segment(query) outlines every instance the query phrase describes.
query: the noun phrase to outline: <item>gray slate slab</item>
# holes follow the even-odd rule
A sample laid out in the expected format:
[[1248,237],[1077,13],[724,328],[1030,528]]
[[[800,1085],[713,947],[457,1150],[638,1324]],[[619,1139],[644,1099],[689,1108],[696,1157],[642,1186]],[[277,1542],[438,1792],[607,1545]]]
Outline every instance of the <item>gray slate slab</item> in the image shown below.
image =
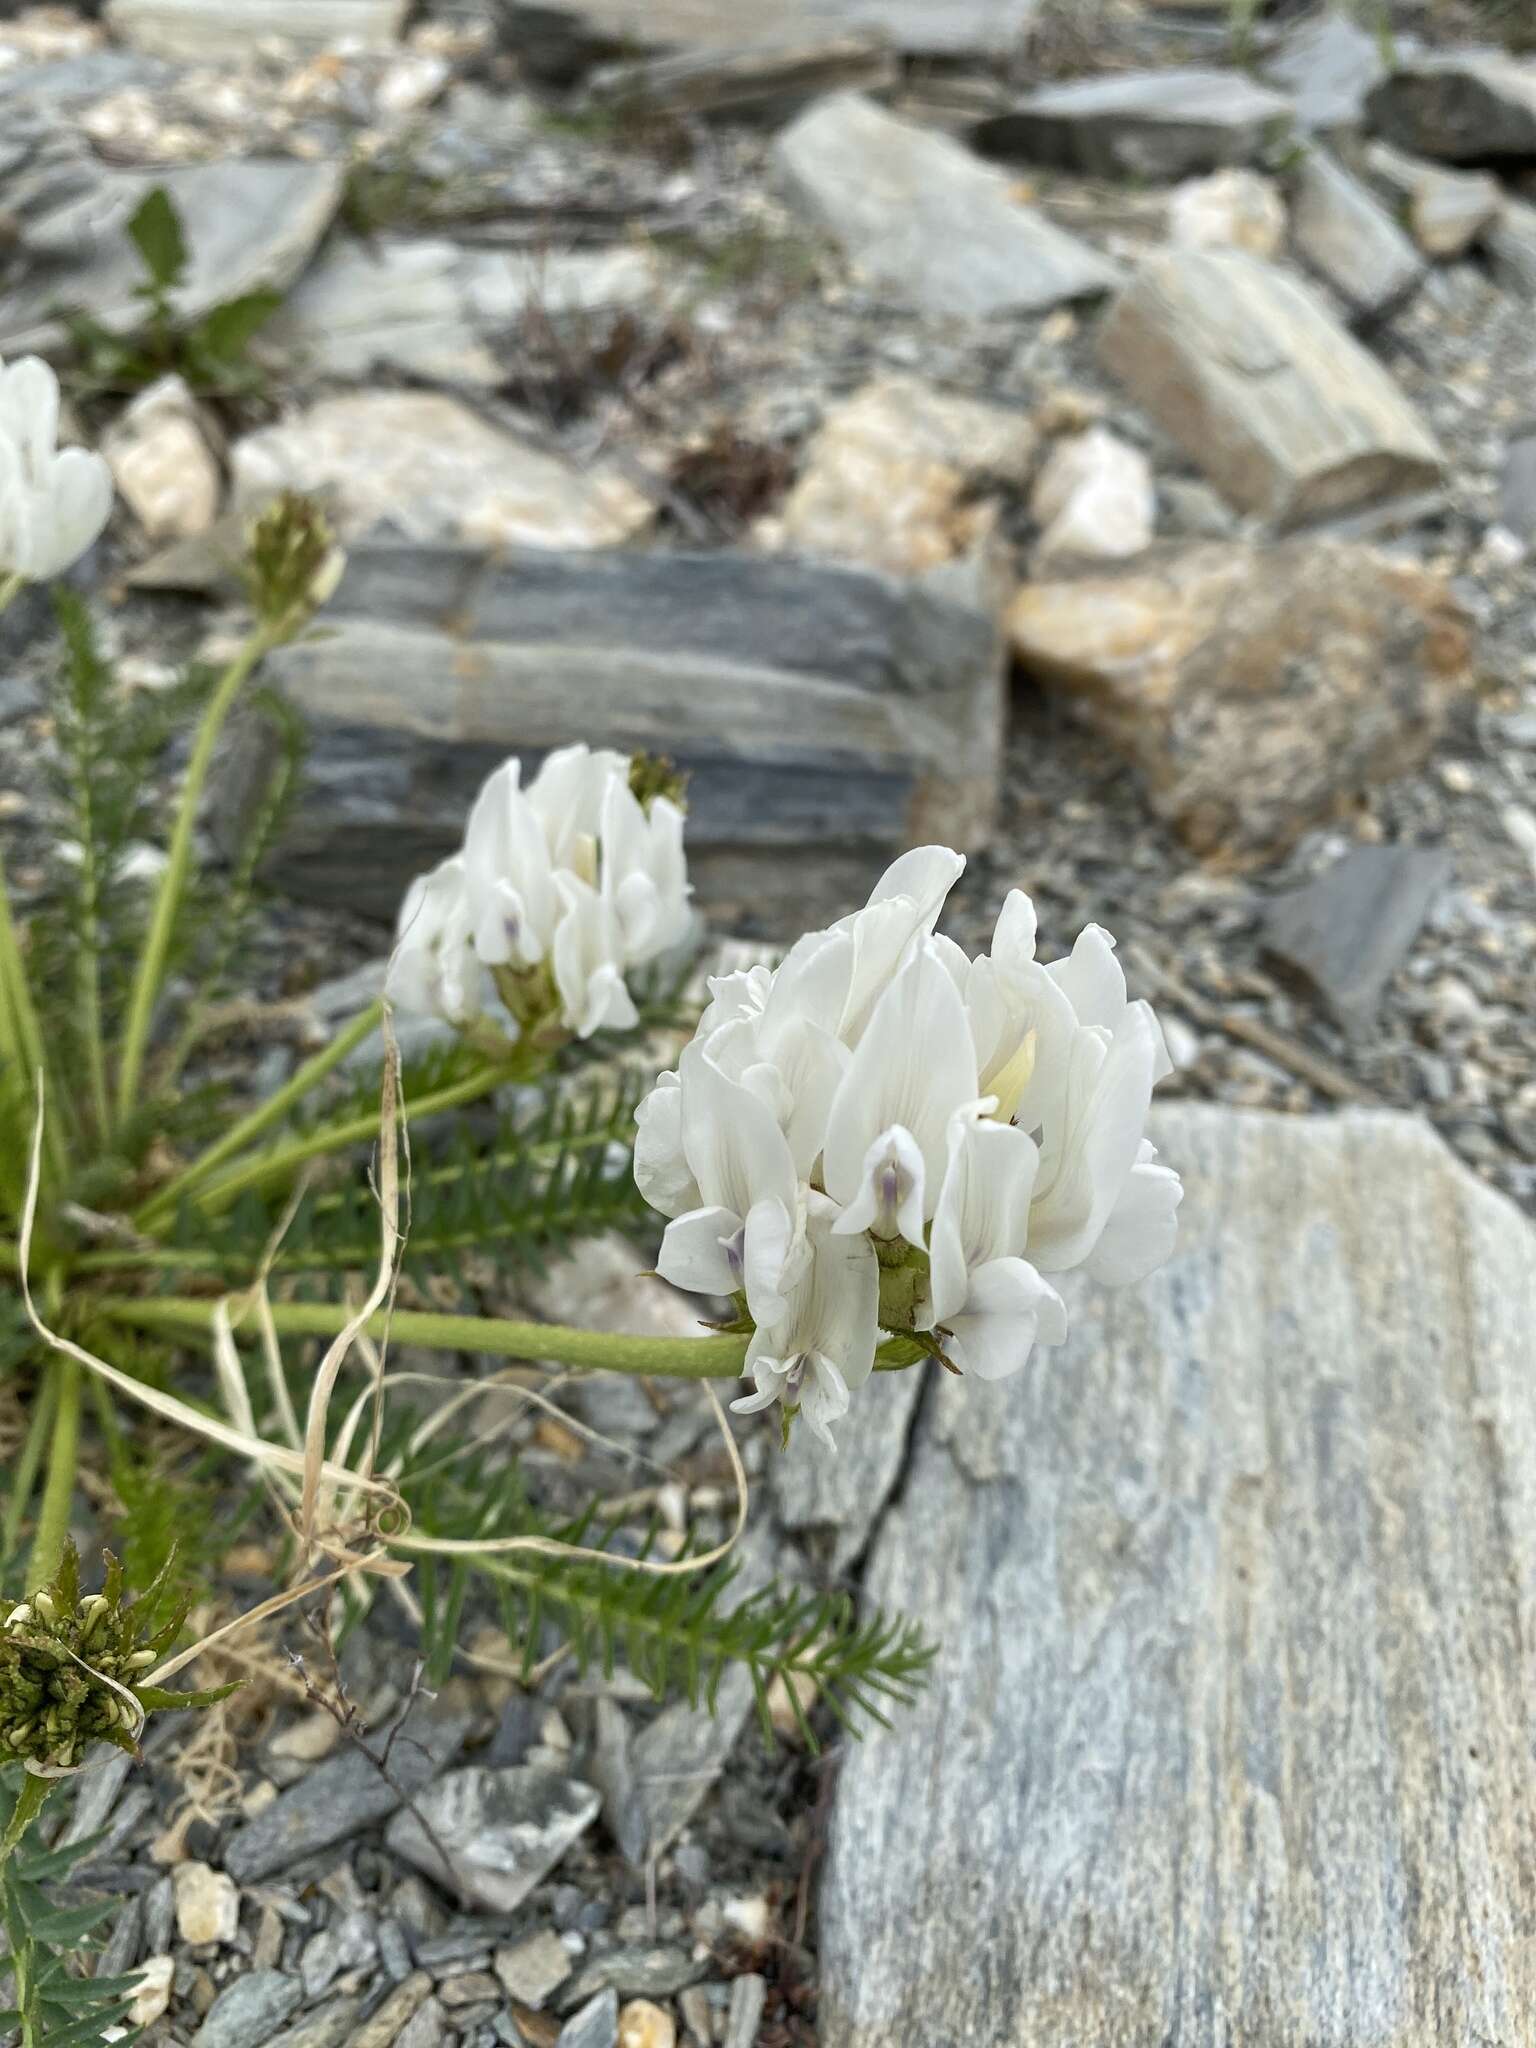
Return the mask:
[[1425,260],[1389,210],[1364,183],[1327,151],[1315,146],[1300,156],[1290,175],[1291,231],[1294,250],[1310,270],[1334,289],[1354,318],[1364,321],[1388,317],[1414,293],[1425,275]]
[[386,48],[397,39],[408,11],[409,0],[107,0],[106,18],[114,33],[135,46],[158,55],[195,61],[246,55],[254,40],[278,36],[308,51],[344,42],[371,48]]
[[275,1970],[254,1970],[233,1980],[218,1996],[193,2038],[193,2048],[266,2048],[303,2000],[304,1992],[298,1980]]
[[348,1748],[324,1760],[233,1836],[223,1859],[225,1869],[238,1883],[249,1884],[280,1871],[304,1857],[338,1843],[393,1813],[404,1797],[416,1793],[453,1759],[464,1739],[468,1725],[462,1717],[429,1715],[416,1708],[392,1739],[388,1728],[372,1732],[368,1746],[388,1758],[389,1780],[360,1749]]
[[786,1454],[770,1462],[769,1473],[776,1514],[783,1526],[819,1548],[821,1566],[832,1581],[841,1578],[862,1553],[899,1477],[924,1376],[913,1370],[883,1376],[878,1400],[862,1405],[857,1425],[842,1432],[834,1451],[801,1429]]
[[845,35],[809,41],[745,43],[738,48],[693,50],[601,66],[588,80],[581,103],[588,107],[640,112],[696,113],[737,118],[783,119],[812,99],[836,90],[882,91],[895,85],[901,73],[896,52],[889,44],[865,35]]
[[1361,1112],[1308,1120],[1175,1103],[1156,1112],[1151,1135],[1188,1186],[1176,1259],[1142,1288],[1076,1299],[1072,1342],[1010,1383],[933,1386],[909,1480],[877,1543],[867,1597],[924,1621],[943,1643],[932,1685],[889,1734],[847,1748],[820,1900],[821,2048],[912,2048],[912,2043],[1067,2044],[1075,2048],[1463,2047],[1524,2039],[1536,1990],[1530,1934],[1536,1861],[1536,1718],[1527,1651],[1536,1617],[1536,1232],[1413,1118]]
[[1309,883],[1271,898],[1262,919],[1264,949],[1308,983],[1334,1017],[1350,1031],[1365,1031],[1372,1023],[1383,988],[1408,954],[1430,908],[1450,878],[1451,860],[1443,849],[1403,845],[1357,845]]
[[1444,459],[1429,430],[1382,366],[1347,334],[1309,287],[1290,274],[1242,251],[1194,249],[1164,252],[1149,259],[1112,305],[1099,331],[1099,357],[1149,413],[1207,472],[1233,504],[1289,529],[1431,489],[1440,479]]
[[834,95],[809,109],[776,141],[775,160],[794,200],[840,243],[856,271],[904,302],[952,316],[1039,311],[1066,301],[1103,294],[1120,278],[1116,266],[1015,198],[1010,180],[950,137],[900,119],[855,93]]
[[1240,72],[1193,67],[1082,78],[1036,90],[1010,111],[987,119],[972,134],[977,146],[988,154],[1102,176],[1170,181],[1223,166],[1254,162],[1283,142],[1293,125],[1290,101]]
[[94,167],[87,181],[61,186],[58,206],[29,223],[28,244],[35,258],[0,298],[0,353],[53,346],[63,333],[55,316],[60,307],[81,307],[114,331],[129,331],[144,318],[144,302],[135,296],[143,268],[125,232],[129,216],[148,188],[163,184],[181,215],[189,251],[188,277],[173,299],[182,318],[194,318],[218,303],[265,285],[286,289],[304,267],[334,216],[344,181],[343,164],[286,160],[232,159],[146,171]]
[[921,56],[1008,55],[1014,51],[1038,8],[1039,0],[775,0],[772,8],[751,12],[711,0],[554,0],[535,5],[499,0],[503,39],[542,70],[568,75],[614,48],[722,48],[742,43],[748,33],[772,41],[810,34],[868,33],[880,36],[898,50]]
[[[494,560],[462,549],[358,547],[326,615],[326,633],[286,651],[268,667],[311,726],[308,793],[295,814],[275,872],[284,887],[393,918],[407,878],[458,844],[467,806],[483,777],[511,751],[533,756],[573,740],[665,751],[690,772],[690,867],[703,899],[795,911],[861,899],[884,860],[901,847],[933,836],[968,849],[987,835],[994,813],[1003,712],[1001,636],[989,614],[878,572],[741,554],[522,551]],[[260,785],[260,753],[241,749],[230,762],[230,786],[248,798]],[[229,802],[215,822],[233,843],[242,831],[240,801]]]
[[1387,73],[1380,37],[1345,8],[1333,6],[1296,24],[1261,65],[1263,79],[1290,99],[1298,128],[1321,134],[1360,126],[1367,94]]
[[1512,437],[1506,449],[1501,485],[1501,522],[1516,533],[1525,537],[1536,536],[1536,426],[1529,426]]
[[1524,298],[1536,299],[1536,207],[1507,196],[1503,214],[1484,237],[1484,247],[1497,280],[1504,288]]
[[1394,71],[1371,91],[1366,104],[1366,118],[1375,131],[1410,152],[1447,161],[1481,163],[1495,158],[1536,159],[1536,59],[1518,59],[1494,48],[1417,53],[1401,58]]
[[495,1769],[472,1766],[448,1773],[397,1812],[386,1833],[387,1846],[472,1905],[496,1913],[512,1913],[587,1828],[599,1811],[600,1795],[586,1784],[527,1765]]

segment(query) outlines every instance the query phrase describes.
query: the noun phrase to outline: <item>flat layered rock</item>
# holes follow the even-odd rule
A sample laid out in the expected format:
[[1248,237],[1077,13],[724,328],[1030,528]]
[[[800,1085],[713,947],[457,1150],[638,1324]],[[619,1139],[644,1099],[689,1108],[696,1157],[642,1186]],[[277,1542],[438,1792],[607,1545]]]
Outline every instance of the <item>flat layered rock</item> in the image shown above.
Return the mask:
[[1388,209],[1364,183],[1324,149],[1312,147],[1301,156],[1291,175],[1291,224],[1294,249],[1310,270],[1332,287],[1355,318],[1364,321],[1385,318],[1404,303],[1420,285],[1426,269],[1422,256]]
[[1372,90],[1366,105],[1367,120],[1377,132],[1406,150],[1445,161],[1482,163],[1495,158],[1536,159],[1536,60],[1522,61],[1497,50],[1473,49],[1439,53],[1419,52],[1400,60],[1395,71]]
[[1536,1720],[1526,1652],[1536,1621],[1536,1234],[1512,1205],[1483,1186],[1416,1119],[1359,1112],[1314,1121],[1176,1103],[1155,1113],[1151,1135],[1188,1188],[1174,1262],[1138,1289],[1075,1297],[1072,1340],[1016,1380],[991,1387],[933,1380],[902,1495],[875,1544],[867,1600],[920,1620],[942,1644],[931,1685],[888,1733],[847,1748],[819,1906],[822,2048],[912,2048],[912,2043],[1072,2043],[1074,2048],[1294,2048],[1298,2042],[1432,2048],[1521,2040],[1536,1996]]
[[232,450],[231,467],[237,506],[247,512],[286,488],[313,494],[323,502],[344,540],[383,526],[410,540],[458,539],[484,547],[512,546],[597,547],[618,544],[639,532],[653,517],[652,503],[626,479],[600,464],[583,468],[503,432],[456,399],[430,392],[376,391],[345,394],[319,401],[286,421],[245,436]]
[[263,332],[273,345],[291,353],[309,373],[359,379],[380,368],[435,381],[493,388],[507,379],[512,329],[532,311],[558,324],[615,314],[656,300],[662,277],[655,257],[637,247],[555,253],[469,248],[435,237],[366,244],[342,235],[333,240]]
[[1461,256],[1498,221],[1504,206],[1504,191],[1498,180],[1486,172],[1452,170],[1398,150],[1386,143],[1374,142],[1365,150],[1364,163],[1369,174],[1404,208],[1415,240],[1427,256],[1440,261]]
[[1285,272],[1241,251],[1177,250],[1153,256],[1114,301],[1099,332],[1102,363],[1239,508],[1262,515],[1284,530],[1433,488],[1442,476],[1443,456],[1431,433],[1379,363],[1352,339],[1309,287]]
[[1262,77],[1290,100],[1297,126],[1305,131],[1324,133],[1361,126],[1367,94],[1387,73],[1380,37],[1348,11],[1335,6],[1297,24],[1263,62]]
[[1063,302],[1103,294],[1121,275],[1113,264],[1018,200],[1009,181],[949,137],[902,120],[856,94],[838,94],[810,109],[777,140],[774,154],[792,195],[807,214],[838,240],[856,271],[900,300],[939,313],[977,316],[1042,310]]
[[136,47],[159,56],[193,61],[224,56],[243,57],[258,38],[280,37],[304,49],[318,49],[344,42],[374,48],[389,46],[399,38],[410,0],[108,0],[105,17],[116,35]]
[[727,48],[742,43],[744,26],[761,31],[764,41],[814,34],[861,33],[879,35],[898,50],[919,55],[1010,55],[1039,7],[1039,0],[776,0],[773,8],[751,17],[717,0],[552,0],[524,6],[517,0],[500,0],[503,35],[510,45],[547,69],[569,71],[614,48]]
[[898,56],[890,45],[863,35],[846,35],[804,42],[757,44],[722,50],[696,50],[611,64],[598,69],[587,82],[582,101],[587,107],[639,113],[697,114],[780,119],[811,99],[836,90],[880,91],[895,85],[899,76]]
[[[932,837],[973,848],[987,836],[995,810],[1003,711],[1001,635],[992,616],[970,601],[874,572],[732,553],[517,551],[495,559],[464,549],[358,546],[326,615],[326,633],[285,651],[267,666],[310,725],[309,790],[281,851],[279,874],[299,894],[394,916],[406,880],[459,843],[464,813],[483,777],[511,751],[533,757],[570,740],[664,751],[690,772],[690,869],[704,899],[802,918],[860,900],[883,863],[906,845]],[[243,749],[230,762],[231,777],[247,799],[260,784],[260,761]],[[220,828],[239,838],[241,805],[231,797]]]
[[1496,278],[1502,287],[1524,298],[1536,299],[1536,207],[1507,196],[1503,213],[1485,237],[1485,248]]
[[1043,163],[1092,175],[1171,180],[1223,166],[1251,163],[1284,141],[1293,121],[1289,100],[1240,73],[1202,67],[1097,76],[1041,88],[1011,110],[980,123],[972,138],[984,152],[1014,160]]
[[1309,883],[1271,898],[1264,908],[1263,941],[1265,952],[1308,985],[1331,1013],[1347,1030],[1362,1032],[1371,1025],[1385,984],[1407,957],[1429,911],[1451,876],[1451,861],[1444,849],[1409,845],[1362,845],[1353,848]]
[[158,184],[166,189],[181,218],[190,255],[186,280],[172,298],[180,317],[193,320],[219,303],[264,286],[285,290],[305,267],[336,212],[344,181],[343,164],[231,159],[142,172],[76,165],[61,169],[52,209],[40,203],[25,242],[38,258],[0,298],[0,353],[51,347],[63,338],[60,308],[83,308],[108,329],[126,332],[144,323],[143,266],[126,233],[126,222],[146,192]]
[[1328,820],[1360,793],[1423,762],[1473,672],[1471,628],[1445,578],[1360,544],[1296,539],[1264,548],[1220,541],[1159,547],[1120,570],[1029,583],[1016,595],[1006,620],[1015,653],[1028,676],[1065,696],[1076,713],[1135,762],[1151,803],[1198,852],[1247,855],[1284,849],[1309,825]]

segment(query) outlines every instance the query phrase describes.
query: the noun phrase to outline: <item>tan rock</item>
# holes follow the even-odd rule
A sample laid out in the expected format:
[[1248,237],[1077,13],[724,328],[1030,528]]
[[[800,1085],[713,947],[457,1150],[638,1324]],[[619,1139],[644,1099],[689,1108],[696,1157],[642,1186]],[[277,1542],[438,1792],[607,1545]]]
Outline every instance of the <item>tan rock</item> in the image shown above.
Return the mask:
[[135,2028],[147,2028],[164,2015],[169,2008],[175,1972],[174,1958],[167,1954],[149,1956],[140,1966],[137,1983],[132,1994],[127,2018]]
[[651,2000],[636,1999],[627,2003],[620,2011],[618,2017],[618,2048],[676,2048],[676,2026],[670,2015]]
[[1428,429],[1379,362],[1352,339],[1313,292],[1296,277],[1239,250],[1182,249],[1154,255],[1114,302],[1098,334],[1100,359],[1142,406],[1214,480],[1232,504],[1288,528],[1439,486],[1444,458]]
[[1113,560],[1134,556],[1151,545],[1156,513],[1156,495],[1151,467],[1142,452],[1099,426],[1057,442],[1043,466],[1031,496],[1031,514],[1044,530],[1035,552],[1036,564],[1069,560]]
[[1365,163],[1372,176],[1406,207],[1408,224],[1416,243],[1426,256],[1442,261],[1457,259],[1499,221],[1506,199],[1498,179],[1484,171],[1459,171],[1414,157],[1377,141],[1366,152]]
[[206,532],[217,518],[222,490],[221,470],[196,400],[182,378],[171,373],[141,391],[103,439],[102,446],[119,491],[151,539],[161,541],[188,539]]
[[200,1861],[186,1861],[175,1867],[173,1883],[177,1927],[182,1940],[190,1947],[232,1943],[238,1931],[240,1895],[231,1877]]
[[1214,542],[1160,548],[1126,570],[1030,584],[1017,594],[1006,621],[1014,649],[1029,676],[1071,696],[1083,716],[1130,756],[1142,773],[1152,803],[1198,851],[1239,857],[1283,847],[1365,787],[1408,771],[1425,757],[1453,699],[1470,682],[1471,631],[1446,579],[1358,544],[1295,540],[1265,548]]
[[1284,242],[1287,224],[1286,207],[1274,180],[1245,169],[1227,169],[1180,184],[1169,197],[1168,224],[1171,241],[1186,247],[1233,247],[1267,259],[1277,255]]
[[760,544],[911,574],[921,573],[972,551],[991,530],[995,510],[972,495],[988,475],[1019,483],[1028,470],[1035,446],[1035,430],[1024,415],[942,392],[912,376],[890,375],[874,380],[829,413],[807,450],[800,476],[775,518],[759,525]]
[[494,427],[456,399],[428,391],[378,390],[322,399],[288,421],[245,437],[232,452],[236,503],[247,509],[287,487],[317,494],[328,504],[343,539],[386,523],[413,541],[454,538],[485,547],[520,546],[573,549],[614,545],[629,538],[650,521],[653,507],[635,487],[609,469],[581,470],[564,458],[524,444]]

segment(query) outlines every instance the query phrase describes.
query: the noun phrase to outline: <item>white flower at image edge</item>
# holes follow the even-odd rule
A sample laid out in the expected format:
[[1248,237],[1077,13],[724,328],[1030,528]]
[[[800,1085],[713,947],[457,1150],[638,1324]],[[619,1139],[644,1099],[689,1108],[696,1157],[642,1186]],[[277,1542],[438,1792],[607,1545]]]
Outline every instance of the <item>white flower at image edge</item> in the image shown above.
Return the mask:
[[101,456],[81,448],[58,449],[59,387],[53,371],[41,359],[28,357],[0,367],[0,582],[16,577],[28,582],[53,579],[85,553],[103,531],[112,508],[113,486],[110,470]]
[[931,846],[903,856],[885,873],[864,909],[798,941],[779,967],[722,977],[677,1070],[662,1076],[638,1109],[634,1170],[642,1194],[669,1219],[657,1270],[679,1287],[738,1299],[753,1327],[746,1367],[757,1387],[738,1409],[784,1405],[824,1438],[869,1376],[884,1336],[913,1339],[962,1374],[993,1381],[1021,1371],[1036,1346],[1063,1343],[1069,1318],[1053,1277],[1078,1267],[1108,1285],[1138,1281],[1172,1254],[1181,1184],[1143,1135],[1153,1087],[1171,1071],[1160,1028],[1146,1003],[1129,1001],[1110,935],[1090,925],[1064,961],[1038,962],[1033,905],[1017,890],[1004,901],[988,952],[973,959],[933,927],[964,861],[949,849]]
[[552,751],[525,787],[520,760],[511,757],[486,780],[469,814],[462,850],[413,883],[402,906],[386,990],[395,1003],[463,1027],[483,1013],[490,999],[493,974],[549,975],[564,1028],[583,1038],[601,1029],[631,1029],[639,1022],[628,974],[681,943],[691,923],[681,808],[662,794],[643,804],[630,788],[630,760],[616,752],[576,745]]

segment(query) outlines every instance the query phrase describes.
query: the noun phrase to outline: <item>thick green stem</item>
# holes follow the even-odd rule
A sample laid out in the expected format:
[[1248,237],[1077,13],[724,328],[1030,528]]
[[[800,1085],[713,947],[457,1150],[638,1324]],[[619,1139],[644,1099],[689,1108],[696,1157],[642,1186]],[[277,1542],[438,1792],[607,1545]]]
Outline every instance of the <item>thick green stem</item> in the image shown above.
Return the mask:
[[[370,1335],[444,1351],[465,1352],[636,1375],[702,1379],[729,1379],[741,1376],[748,1338],[738,1334],[687,1339],[594,1332],[538,1322],[400,1310],[376,1315],[368,1326]],[[109,1320],[128,1326],[205,1339],[211,1330],[211,1302],[163,1297],[143,1299],[104,1298],[93,1305]],[[344,1304],[276,1303],[271,1312],[279,1336],[333,1337],[347,1325],[353,1313]]]
[[119,1126],[127,1121],[135,1106],[155,1011],[167,965],[172,938],[190,871],[193,836],[202,795],[219,737],[241,688],[260,661],[282,637],[279,629],[263,624],[253,630],[220,679],[199,726],[174,823],[168,854],[132,988],[119,1066],[117,1107]]
[[27,579],[18,573],[0,577],[0,615],[4,612],[26,584]]
[[[172,1217],[181,1201],[297,1105],[379,1026],[383,1003],[374,1002],[305,1064],[280,1088],[237,1123],[144,1206],[135,1220],[144,1229]],[[378,1119],[374,1114],[370,1127],[376,1131]]]
[[[58,1391],[58,1376],[46,1367],[37,1390],[22,1448],[11,1474],[3,1520],[0,1524],[0,1564],[16,1556],[21,1532],[51,1428]],[[8,1589],[0,1584],[0,1594]]]
[[49,1449],[47,1474],[24,1587],[28,1593],[50,1583],[56,1575],[64,1553],[76,1477],[82,1394],[81,1366],[75,1359],[61,1356],[54,1359],[49,1369],[58,1382]]
[[[378,1137],[379,1112],[371,1111],[319,1129],[269,1150],[214,1183],[202,1196],[199,1206],[213,1213],[225,1209],[248,1189],[291,1179],[297,1169],[315,1158],[324,1157]],[[523,1066],[492,1065],[478,1070],[406,1105],[413,1120],[479,1100],[504,1084],[528,1078]]]

